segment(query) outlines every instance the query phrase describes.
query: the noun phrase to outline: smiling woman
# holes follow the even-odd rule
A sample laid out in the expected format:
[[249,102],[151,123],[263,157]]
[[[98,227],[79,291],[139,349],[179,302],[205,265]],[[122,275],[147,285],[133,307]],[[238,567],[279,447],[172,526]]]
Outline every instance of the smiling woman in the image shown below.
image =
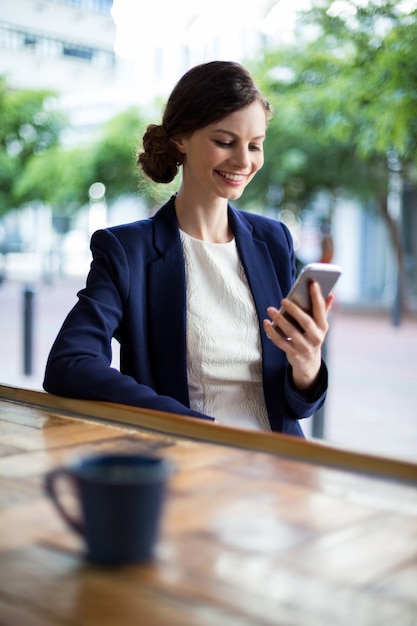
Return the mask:
[[[255,430],[270,430],[303,436],[299,420],[313,414],[324,402],[327,386],[327,369],[321,358],[321,347],[328,329],[327,316],[333,296],[324,299],[316,282],[310,288],[313,311],[311,316],[285,297],[295,279],[294,251],[289,231],[282,223],[234,209],[230,202],[239,198],[263,164],[263,143],[271,110],[246,69],[236,62],[214,61],[191,68],[176,84],[167,102],[161,123],[148,125],[137,162],[147,176],[160,183],[171,182],[180,170],[183,176],[177,193],[149,219],[99,231],[91,239],[93,260],[85,289],[79,293],[79,301],[67,318],[52,349],[47,366],[44,385],[46,390],[59,395],[114,402],[212,420],[222,424]],[[111,342],[114,337],[121,344],[120,371],[111,368]],[[278,306],[298,322],[296,329],[280,311]]]
[[[197,66],[188,71],[174,88],[166,104],[161,125],[150,124],[143,138],[143,151],[139,154],[138,163],[145,173],[156,182],[170,182],[175,176],[184,159],[184,150],[180,142],[187,140],[196,131],[202,129],[206,132],[217,133],[225,130],[228,132],[211,139],[230,144],[230,135],[239,136],[243,131],[251,133],[253,129],[248,129],[249,119],[241,111],[256,102],[259,109],[253,136],[245,138],[252,141],[257,137],[261,147],[265,132],[266,123],[271,115],[270,105],[261,95],[248,72],[237,63],[213,62]],[[224,120],[231,113],[240,114],[240,122],[244,122],[246,128],[241,127],[239,120]],[[166,172],[162,171],[165,166]]]
[[183,181],[176,199],[177,216],[181,228],[185,222],[189,223],[189,213],[187,208],[192,202],[195,207],[205,194],[205,202],[211,197],[213,202],[222,199],[236,200],[241,196],[245,188],[263,165],[263,142],[265,135],[266,124],[265,107],[261,102],[255,101],[251,104],[230,114],[219,123],[213,123],[184,136],[179,137],[176,144],[180,153],[183,167]]

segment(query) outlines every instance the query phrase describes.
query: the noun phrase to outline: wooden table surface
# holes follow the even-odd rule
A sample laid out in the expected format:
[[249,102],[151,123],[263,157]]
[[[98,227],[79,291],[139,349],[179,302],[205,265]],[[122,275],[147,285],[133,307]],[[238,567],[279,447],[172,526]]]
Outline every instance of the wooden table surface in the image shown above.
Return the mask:
[[[3,399],[0,403],[0,626],[166,626],[311,626],[342,625],[415,626],[417,622],[417,483],[341,469],[274,453],[194,440],[127,425],[123,426]],[[155,559],[150,565],[102,568],[90,564],[84,559],[82,542],[65,525],[42,490],[45,472],[75,456],[107,451],[138,452],[151,450],[174,463],[177,472],[171,477]]]

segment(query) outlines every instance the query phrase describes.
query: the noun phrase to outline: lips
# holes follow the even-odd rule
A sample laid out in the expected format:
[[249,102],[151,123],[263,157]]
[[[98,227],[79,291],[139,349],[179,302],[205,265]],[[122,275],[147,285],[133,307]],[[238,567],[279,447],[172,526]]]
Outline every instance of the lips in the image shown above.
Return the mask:
[[244,175],[240,174],[233,174],[217,170],[215,172],[227,180],[238,183],[243,181],[245,177]]

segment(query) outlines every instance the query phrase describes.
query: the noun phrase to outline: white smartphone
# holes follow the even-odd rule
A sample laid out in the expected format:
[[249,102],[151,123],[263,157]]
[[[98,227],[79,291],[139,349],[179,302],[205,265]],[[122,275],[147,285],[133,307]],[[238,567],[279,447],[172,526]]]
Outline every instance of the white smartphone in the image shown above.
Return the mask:
[[[296,303],[304,311],[312,316],[312,305],[309,288],[312,281],[316,281],[320,286],[324,298],[326,299],[338,280],[342,272],[341,267],[337,265],[328,263],[311,263],[304,267],[298,276],[296,281],[287,296],[287,298]],[[302,332],[304,331],[294,318],[281,308],[280,311],[283,315],[287,319]],[[280,332],[279,328],[275,327],[276,332]]]

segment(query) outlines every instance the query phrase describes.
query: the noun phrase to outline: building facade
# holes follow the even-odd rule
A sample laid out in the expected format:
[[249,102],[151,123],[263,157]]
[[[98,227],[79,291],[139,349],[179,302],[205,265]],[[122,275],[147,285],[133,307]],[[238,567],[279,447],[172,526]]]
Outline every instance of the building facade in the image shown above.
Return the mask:
[[[145,5],[138,0],[0,0],[0,75],[5,75],[11,88],[53,89],[58,95],[60,108],[67,113],[74,131],[65,139],[69,144],[83,141],[104,122],[131,104],[148,105],[156,96],[165,97],[181,74],[192,65],[217,58],[224,58],[242,61],[252,58],[263,43],[290,42],[294,34],[296,9],[306,8],[309,0],[298,0],[291,3],[260,0],[242,8],[240,0],[202,2],[155,0]],[[376,211],[346,201],[338,203],[333,213],[334,261],[343,265],[343,277],[338,286],[338,297],[342,303],[389,308],[394,301],[398,286],[395,260],[387,229]],[[417,308],[417,227],[416,192],[414,188],[405,188],[403,192],[398,224],[404,240],[407,297],[411,308]],[[303,255],[306,260],[314,260],[314,246]],[[317,222],[316,235],[321,230]]]
[[58,94],[60,108],[67,113],[72,124],[81,129],[103,122],[124,105],[116,95],[120,92],[123,81],[114,50],[116,26],[111,14],[112,0],[3,0],[0,4],[0,74],[5,76],[12,89],[50,89]]

